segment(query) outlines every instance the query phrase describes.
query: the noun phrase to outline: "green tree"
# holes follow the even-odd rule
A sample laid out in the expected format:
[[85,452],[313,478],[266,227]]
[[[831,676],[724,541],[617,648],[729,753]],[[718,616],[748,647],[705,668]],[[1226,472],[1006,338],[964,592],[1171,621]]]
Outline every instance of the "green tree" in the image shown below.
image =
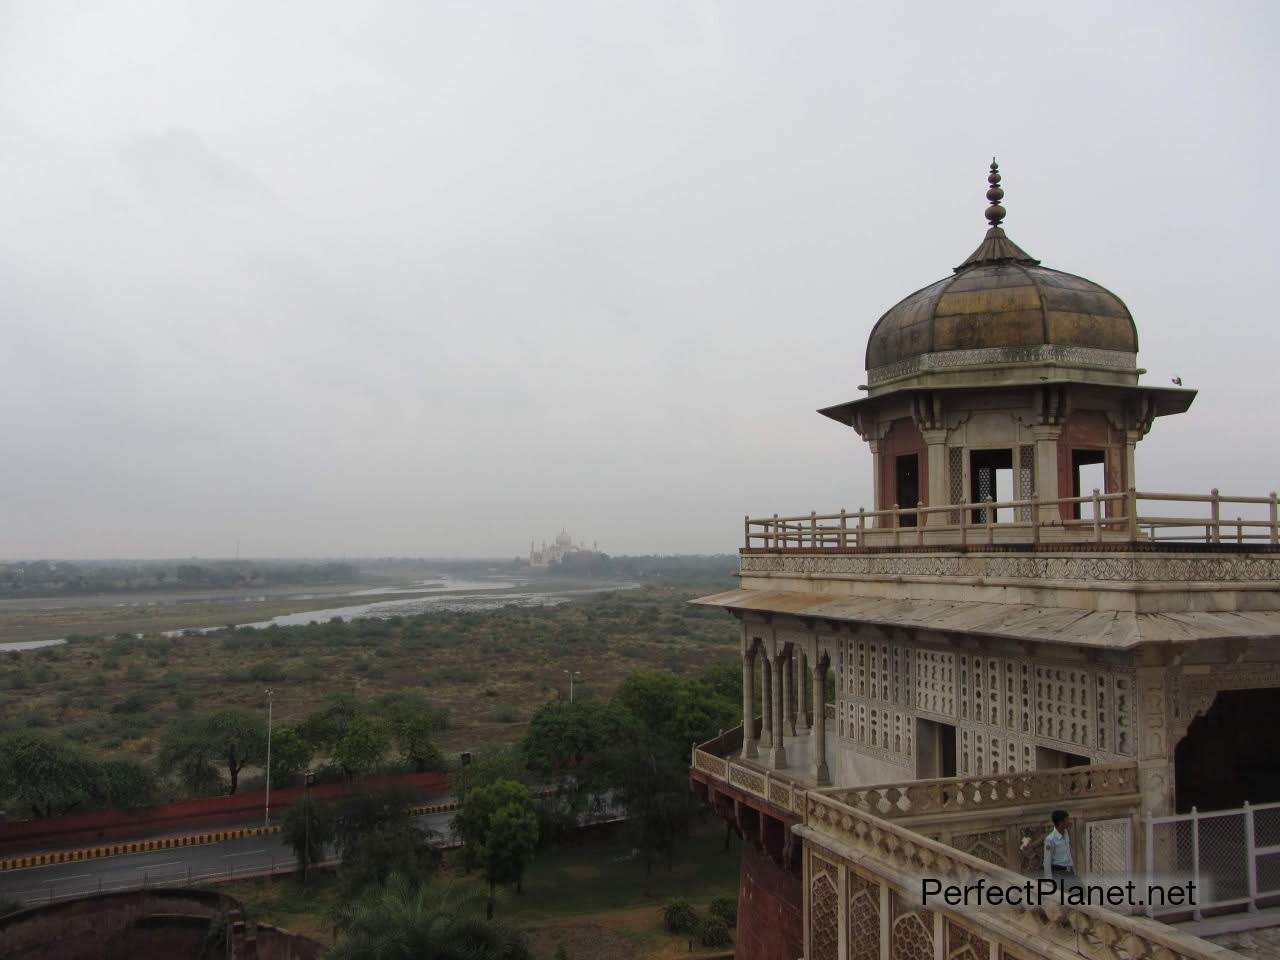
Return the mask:
[[349,694],[332,694],[327,698],[324,707],[310,714],[299,726],[299,732],[317,753],[326,753],[331,751],[346,733],[353,719],[362,709],[358,700]]
[[538,822],[531,795],[524,785],[510,780],[499,780],[493,784],[470,791],[454,819],[454,828],[463,845],[463,862],[469,869],[480,868],[489,886],[487,917],[492,918],[498,884],[514,883],[519,893],[524,871],[536,848],[538,839]]
[[343,856],[339,876],[348,895],[358,895],[367,889],[385,884],[393,873],[415,884],[425,884],[435,875],[442,861],[441,851],[431,842],[437,835],[416,825],[410,818],[406,817],[359,834],[350,842]]
[[11,806],[30,810],[35,818],[45,818],[64,814],[93,798],[98,782],[99,768],[87,755],[66,740],[36,733],[12,733],[0,737],[0,792]]
[[307,769],[313,756],[313,749],[296,727],[282,726],[272,731],[271,744],[271,780],[273,787],[283,787],[299,783],[302,775]]
[[580,703],[548,703],[539,708],[531,719],[521,744],[528,768],[542,781],[560,781],[570,778],[584,789],[606,789],[608,771],[601,762],[611,743],[636,735],[637,720],[620,704]]
[[94,802],[105,808],[118,809],[146,805],[154,801],[158,790],[155,773],[150,767],[129,758],[113,758],[100,762],[97,767],[93,793]]
[[460,799],[464,799],[473,790],[490,785],[501,780],[524,782],[528,779],[529,773],[523,753],[519,748],[506,745],[498,745],[475,751],[472,755],[469,763],[456,769],[452,778],[454,787]]
[[426,882],[438,867],[441,859],[439,851],[430,843],[436,834],[420,828],[412,820],[410,809],[415,797],[411,789],[397,785],[378,792],[361,791],[344,799],[337,805],[335,820],[335,840],[342,863],[340,875],[348,892],[353,895],[370,886],[384,883],[391,873],[398,873],[413,882]]
[[644,858],[647,875],[651,874],[653,859],[664,856],[670,871],[675,846],[688,836],[694,801],[687,785],[687,760],[672,750],[670,744],[655,736],[651,735],[616,744],[610,753],[609,762],[614,773],[615,797],[625,809],[628,833]]
[[435,723],[430,715],[422,713],[415,713],[392,721],[395,740],[401,757],[414,773],[444,769],[445,763],[443,756],[432,740],[435,729]]
[[334,746],[332,758],[349,779],[358,778],[371,772],[380,765],[391,747],[392,734],[389,724],[382,718],[359,713],[352,717],[345,733]]
[[226,767],[229,779],[229,794],[236,793],[240,773],[246,765],[261,763],[265,760],[266,738],[266,725],[261,719],[240,709],[229,709],[213,714],[179,722],[163,738],[157,762],[162,771],[176,774],[182,783],[194,793],[204,792],[221,783],[218,767]]
[[294,853],[304,872],[311,865],[323,861],[325,846],[334,841],[336,832],[336,814],[332,806],[324,802],[308,796],[301,799],[287,810],[282,821],[282,840]]
[[447,891],[443,896],[434,895],[425,885],[416,885],[400,875],[392,875],[384,886],[371,890],[366,897],[346,903],[335,912],[335,924],[342,937],[326,956],[330,960],[500,960],[530,960],[531,954],[523,936],[505,925],[478,917],[478,902],[473,898],[450,901]]
[[198,718],[186,718],[180,720],[168,729],[162,738],[156,760],[157,769],[163,774],[174,775],[182,786],[193,795],[210,794],[221,787],[221,779],[216,762],[217,758],[214,746],[203,734],[201,727],[202,720]]

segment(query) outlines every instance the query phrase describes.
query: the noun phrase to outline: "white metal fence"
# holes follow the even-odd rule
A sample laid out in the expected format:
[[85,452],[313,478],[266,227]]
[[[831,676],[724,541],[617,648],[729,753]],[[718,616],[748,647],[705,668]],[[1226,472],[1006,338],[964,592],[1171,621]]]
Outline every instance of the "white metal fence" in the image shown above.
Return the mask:
[[1187,814],[1145,819],[1146,878],[1149,886],[1195,883],[1195,907],[1148,902],[1146,913],[1154,918],[1189,913],[1198,921],[1206,912],[1256,911],[1261,906],[1280,902],[1280,803],[1269,803],[1221,811],[1199,812],[1194,808]]

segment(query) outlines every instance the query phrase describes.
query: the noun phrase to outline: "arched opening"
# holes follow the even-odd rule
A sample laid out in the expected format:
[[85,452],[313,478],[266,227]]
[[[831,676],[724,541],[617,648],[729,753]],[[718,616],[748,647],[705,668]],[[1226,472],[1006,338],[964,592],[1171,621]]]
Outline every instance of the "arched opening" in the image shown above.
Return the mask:
[[1193,805],[1201,811],[1241,807],[1246,801],[1252,804],[1280,801],[1280,690],[1255,689],[1219,692],[1208,712],[1194,720],[1175,750],[1176,802],[1178,812],[1189,812]]

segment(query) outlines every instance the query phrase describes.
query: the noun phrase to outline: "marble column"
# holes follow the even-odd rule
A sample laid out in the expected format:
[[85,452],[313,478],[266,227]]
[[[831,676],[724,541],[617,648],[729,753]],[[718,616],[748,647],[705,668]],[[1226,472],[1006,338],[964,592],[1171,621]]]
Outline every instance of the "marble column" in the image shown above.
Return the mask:
[[826,757],[825,674],[827,665],[819,656],[811,670],[813,718],[814,758],[814,776],[817,786],[826,786],[832,784]]
[[[1036,500],[1054,500],[1062,496],[1070,496],[1072,491],[1058,491],[1058,439],[1062,429],[1057,426],[1036,425],[1032,428],[1035,456],[1034,479]],[[1060,507],[1055,505],[1039,507],[1040,518],[1041,522],[1055,522],[1061,518]]]
[[783,677],[785,673],[785,655],[779,655],[775,658],[772,668],[771,688],[772,696],[772,746],[770,756],[770,765],[775,769],[783,769],[788,766],[784,742],[784,723],[785,705],[783,699]]
[[773,708],[771,692],[772,688],[772,669],[770,659],[766,651],[762,649],[760,657],[761,665],[762,702],[762,724],[759,745],[761,749],[771,749],[773,745]]
[[[921,432],[926,444],[927,484],[922,500],[926,506],[938,506],[949,503],[948,450],[946,443],[948,433],[947,429],[922,429]],[[950,522],[950,514],[946,512],[936,512],[917,519],[920,525],[942,525]]]
[[755,759],[758,755],[758,751],[754,728],[755,696],[754,664],[756,652],[754,646],[744,653],[742,658],[743,668],[743,743],[741,755],[743,759]]
[[801,650],[793,650],[793,660],[795,668],[795,693],[797,709],[795,727],[796,734],[800,736],[807,736],[810,728],[808,703],[805,696],[805,678],[807,674],[807,655]]
[[793,659],[792,652],[795,647],[789,647],[787,653],[782,656],[782,695],[783,717],[783,735],[795,737],[796,733],[795,708],[792,698],[793,682]]

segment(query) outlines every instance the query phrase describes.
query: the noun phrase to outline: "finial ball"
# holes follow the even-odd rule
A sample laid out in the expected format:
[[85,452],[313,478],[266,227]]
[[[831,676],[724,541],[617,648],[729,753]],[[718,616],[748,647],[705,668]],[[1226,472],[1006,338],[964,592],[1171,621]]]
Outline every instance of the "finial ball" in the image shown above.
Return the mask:
[[988,207],[985,213],[986,219],[994,226],[999,225],[1006,215],[1006,211],[1004,207],[994,203]]

